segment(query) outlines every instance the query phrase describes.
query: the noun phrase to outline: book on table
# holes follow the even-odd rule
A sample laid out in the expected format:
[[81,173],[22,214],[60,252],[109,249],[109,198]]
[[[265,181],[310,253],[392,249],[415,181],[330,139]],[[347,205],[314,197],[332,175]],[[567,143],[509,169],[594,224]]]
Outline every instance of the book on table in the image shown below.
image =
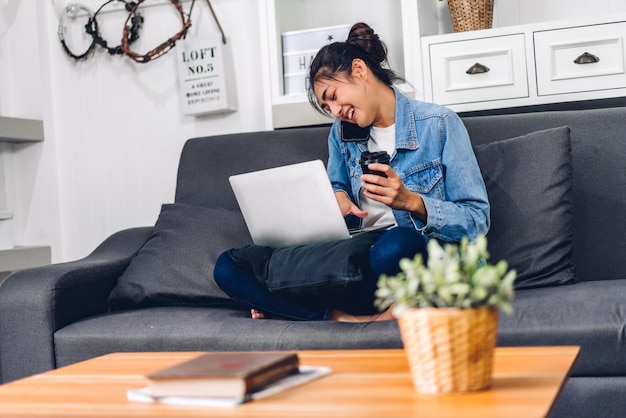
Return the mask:
[[151,395],[156,397],[169,396],[235,397],[241,398],[250,393],[255,392],[268,385],[286,376],[297,373],[299,369],[299,360],[296,352],[215,352],[204,354],[198,357],[148,375],[148,388]]
[[331,373],[331,368],[320,366],[301,366],[296,352],[239,352],[223,353],[206,353],[198,357],[148,375],[148,387],[127,389],[127,398],[131,401],[149,403],[161,403],[177,405],[220,407],[232,407],[245,402],[261,399],[303,384]]

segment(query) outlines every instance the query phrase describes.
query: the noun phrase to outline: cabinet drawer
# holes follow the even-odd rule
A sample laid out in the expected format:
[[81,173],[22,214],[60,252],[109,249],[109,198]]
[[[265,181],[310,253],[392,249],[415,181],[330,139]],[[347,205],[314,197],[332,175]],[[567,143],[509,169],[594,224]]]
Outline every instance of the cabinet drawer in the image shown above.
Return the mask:
[[534,40],[538,95],[547,95],[609,89],[626,87],[626,77],[624,61],[625,52],[623,39],[626,32],[626,22],[579,27],[555,30],[541,31],[533,33]]
[[[525,43],[523,34],[510,35],[436,44],[431,44],[429,48],[430,56],[430,66],[433,96],[433,101],[444,105],[528,97],[528,85],[526,68]],[[474,72],[470,70],[477,63],[489,69],[485,72]]]

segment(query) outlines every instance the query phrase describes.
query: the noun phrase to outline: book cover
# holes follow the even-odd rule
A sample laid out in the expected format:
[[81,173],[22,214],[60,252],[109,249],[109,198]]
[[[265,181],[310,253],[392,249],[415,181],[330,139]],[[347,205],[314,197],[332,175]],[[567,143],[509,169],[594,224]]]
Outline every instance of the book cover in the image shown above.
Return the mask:
[[214,352],[204,354],[198,357],[148,375],[148,387],[152,396],[192,396],[215,397],[232,397],[243,398],[246,394],[254,392],[283,377],[298,372],[299,360],[296,352]]

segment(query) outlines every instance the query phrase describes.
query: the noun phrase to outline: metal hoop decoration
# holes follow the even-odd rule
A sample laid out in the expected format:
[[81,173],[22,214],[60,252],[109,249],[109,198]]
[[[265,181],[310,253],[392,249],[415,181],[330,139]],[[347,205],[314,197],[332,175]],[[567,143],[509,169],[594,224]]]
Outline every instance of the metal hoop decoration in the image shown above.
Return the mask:
[[[85,26],[86,32],[91,35],[97,44],[107,50],[110,55],[122,55],[124,53],[120,45],[113,47],[109,47],[107,41],[100,35],[98,28],[97,17],[101,10],[111,3],[118,1],[124,3],[126,11],[131,11],[136,2],[128,2],[124,0],[108,0],[98,8],[94,15],[90,18]],[[131,23],[129,33],[128,43],[131,44],[139,38],[144,19],[139,13],[131,13],[130,19]]]
[[138,8],[146,0],[138,0],[132,8],[124,26],[121,47],[125,54],[138,63],[146,63],[162,56],[174,47],[177,41],[185,37],[188,30],[191,25],[191,11],[196,0],[193,0],[187,18],[179,0],[170,0],[180,15],[181,19],[181,30],[173,36],[167,39],[167,40],[145,54],[140,54],[131,50],[129,46],[130,29],[128,23],[132,16],[136,13]]
[[[78,54],[72,52],[65,41],[65,18],[70,14],[74,16],[78,14],[79,11],[83,11],[88,15],[90,20],[94,17],[94,12],[85,5],[74,3],[68,3],[64,9],[59,19],[59,24],[57,34],[63,48],[68,55],[77,61],[85,59],[92,53],[96,44],[95,38],[84,53]],[[98,29],[97,23],[94,22],[96,33]]]

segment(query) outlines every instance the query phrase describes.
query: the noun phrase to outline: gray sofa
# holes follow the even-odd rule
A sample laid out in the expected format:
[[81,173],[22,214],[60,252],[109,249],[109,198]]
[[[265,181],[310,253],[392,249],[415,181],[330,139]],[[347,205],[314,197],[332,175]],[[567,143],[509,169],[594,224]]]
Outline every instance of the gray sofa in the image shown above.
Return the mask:
[[[247,244],[250,240],[227,179],[232,174],[314,159],[326,160],[327,127],[313,127],[192,139],[187,142],[181,156],[174,204],[164,205],[155,226],[124,230],[111,236],[83,260],[15,272],[0,285],[0,369],[3,383],[114,351],[182,351],[395,348],[402,346],[396,321],[361,324],[250,319],[248,312],[231,302],[212,282],[212,264],[219,251]],[[626,243],[626,162],[626,107],[590,110],[545,112],[464,118],[484,176],[492,205],[492,228],[488,238],[493,261],[505,257],[520,274],[512,316],[500,315],[498,345],[580,345],[581,353],[551,415],[566,417],[598,417],[623,416],[626,399]]]

